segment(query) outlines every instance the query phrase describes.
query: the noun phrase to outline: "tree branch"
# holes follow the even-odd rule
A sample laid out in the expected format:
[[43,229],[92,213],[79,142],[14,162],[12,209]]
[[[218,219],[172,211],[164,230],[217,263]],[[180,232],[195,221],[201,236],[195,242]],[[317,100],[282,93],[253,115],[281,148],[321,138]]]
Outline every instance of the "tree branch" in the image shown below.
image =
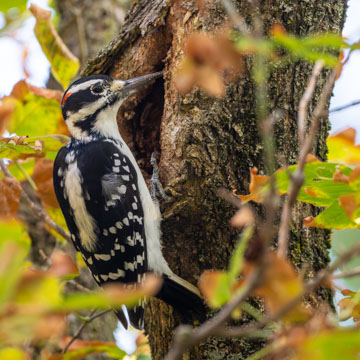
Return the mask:
[[[338,71],[338,66],[331,73],[319,100],[314,112],[308,136],[304,140],[300,150],[297,169],[291,177],[288,194],[282,211],[278,239],[278,256],[281,258],[286,258],[288,249],[289,224],[291,217],[291,209],[295,202],[301,188],[304,182],[304,169],[306,162],[307,156],[311,151],[313,145],[318,131],[319,125],[323,115],[323,111],[331,95],[333,87]],[[314,82],[320,71],[323,64],[317,63],[314,68],[311,78],[308,86],[312,87],[314,86]],[[304,94],[305,98],[301,100],[302,106],[303,108],[310,100],[310,90],[307,89]],[[304,121],[303,116],[305,115],[299,115],[300,121]]]
[[111,309],[105,310],[102,311],[96,314],[95,313],[96,309],[93,309],[90,314],[88,318],[84,322],[77,330],[72,337],[65,347],[63,351],[64,355],[66,353],[71,345],[75,340],[79,338],[82,332],[87,325],[97,318],[102,316],[111,311]]

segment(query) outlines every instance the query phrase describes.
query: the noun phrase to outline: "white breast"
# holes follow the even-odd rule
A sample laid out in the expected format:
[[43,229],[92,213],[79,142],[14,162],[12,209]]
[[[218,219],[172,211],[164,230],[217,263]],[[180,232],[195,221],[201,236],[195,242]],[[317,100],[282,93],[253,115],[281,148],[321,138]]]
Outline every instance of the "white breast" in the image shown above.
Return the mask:
[[[83,247],[88,251],[94,251],[96,247],[96,240],[97,238],[95,233],[96,225],[95,221],[91,215],[87,212],[81,185],[82,181],[82,177],[76,161],[74,161],[69,164],[67,169],[64,174],[64,179],[65,191],[69,200],[69,203],[73,211],[75,222],[79,232],[79,236]],[[73,160],[73,159],[69,157],[69,162]]]

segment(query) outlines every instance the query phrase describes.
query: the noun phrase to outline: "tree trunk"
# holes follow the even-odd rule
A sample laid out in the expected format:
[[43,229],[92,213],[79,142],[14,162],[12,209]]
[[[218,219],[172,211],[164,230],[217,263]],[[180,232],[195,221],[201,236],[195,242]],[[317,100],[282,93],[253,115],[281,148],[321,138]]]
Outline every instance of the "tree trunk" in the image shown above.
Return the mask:
[[[213,99],[197,89],[182,97],[174,87],[174,75],[183,55],[184,43],[188,35],[199,29],[212,33],[224,25],[227,19],[220,1],[205,1],[205,8],[199,12],[195,3],[184,1],[169,2],[164,0],[142,1],[133,4],[119,35],[94,59],[89,62],[82,74],[106,73],[121,80],[164,69],[164,83],[158,82],[152,88],[135,95],[119,111],[119,127],[121,133],[135,154],[147,178],[151,172],[149,158],[154,150],[161,150],[160,171],[162,183],[172,195],[172,200],[162,204],[163,220],[162,224],[164,253],[174,272],[195,284],[204,269],[225,269],[238,235],[228,224],[234,210],[216,195],[216,190],[221,186],[247,194],[249,182],[249,169],[254,166],[264,172],[263,149],[256,121],[254,85],[250,78],[252,64],[251,57],[245,60],[245,69],[238,80],[227,84],[225,97]],[[279,156],[277,166],[296,162],[298,152],[296,119],[298,105],[313,66],[303,61],[297,61],[273,70],[268,81],[268,101],[271,112],[277,109],[283,110],[284,116],[275,126],[276,152]],[[279,1],[260,1],[258,12],[264,23],[266,32],[275,23],[281,23],[289,33],[301,35],[325,31],[341,33],[346,11],[346,0],[310,1]],[[290,247],[290,257],[297,268],[307,265],[309,277],[328,264],[329,233],[319,229],[303,228],[302,219],[316,214],[317,210],[308,205],[298,203],[293,210]],[[146,325],[154,359],[162,359],[170,346],[174,327],[178,324],[170,307],[152,298],[148,303]],[[237,339],[227,340],[211,338],[190,353],[190,359],[245,359],[263,345],[255,340]],[[313,153],[321,159],[325,159],[327,150],[325,141],[329,131],[329,122],[323,121]],[[250,24],[254,10],[246,1],[237,1],[236,5],[240,15]],[[324,289],[312,295],[310,301],[314,307],[324,300],[331,302],[331,293]],[[329,73],[323,70],[309,112],[313,110]]]

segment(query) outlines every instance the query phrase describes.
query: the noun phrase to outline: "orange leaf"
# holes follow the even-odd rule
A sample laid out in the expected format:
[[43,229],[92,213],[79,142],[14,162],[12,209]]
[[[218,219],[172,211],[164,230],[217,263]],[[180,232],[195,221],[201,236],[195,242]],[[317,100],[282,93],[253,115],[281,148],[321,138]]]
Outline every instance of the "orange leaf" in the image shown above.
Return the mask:
[[314,217],[310,216],[303,219],[303,225],[309,227],[319,227],[319,226],[316,222]]
[[77,267],[70,256],[65,253],[61,251],[54,251],[54,252],[51,257],[52,263],[51,267],[48,269],[48,273],[49,273],[56,276],[64,276],[72,274],[78,274],[79,272]]
[[136,352],[135,352],[137,356],[142,355],[151,355],[151,349],[150,349],[148,337],[146,335],[144,331],[138,331],[138,336],[136,339]]
[[257,175],[258,170],[255,166],[251,170],[250,179],[250,183],[249,188],[250,194],[248,195],[239,195],[233,194],[238,197],[245,203],[250,202],[248,201],[262,202],[263,198],[261,193],[264,187],[268,181],[269,180],[269,176],[263,175]]
[[271,26],[270,31],[271,36],[280,36],[286,34],[286,31],[283,25],[279,23],[276,23]]
[[195,33],[189,36],[185,45],[185,56],[181,64],[175,77],[175,85],[179,92],[185,93],[191,90],[194,85],[197,85],[211,96],[219,97],[224,95],[225,89],[223,78],[223,73],[226,69],[229,74],[238,74],[242,67],[242,56],[235,48],[230,40],[229,30],[222,30],[218,34],[212,37],[204,33]]
[[349,183],[349,176],[348,176],[344,174],[338,169],[336,169],[334,174],[333,176],[333,180],[334,182]]
[[59,207],[54,190],[53,185],[53,175],[52,177],[53,169],[53,161],[45,158],[41,158],[36,160],[32,177],[37,187],[36,194],[41,200],[44,206],[51,208],[57,208]]
[[253,225],[255,221],[254,215],[252,211],[248,206],[244,206],[239,209],[231,219],[229,224],[233,227],[240,228],[245,227],[243,226]]
[[11,118],[11,115],[15,108],[15,103],[7,101],[2,101],[2,103],[0,106],[0,136],[5,132],[7,125]]
[[215,97],[219,97],[223,96],[225,92],[225,88],[223,80],[222,75],[209,66],[203,66],[199,68],[198,67],[196,75],[195,80],[198,86],[204,90],[208,95]]
[[[303,289],[303,285],[302,281],[297,274],[293,266],[289,261],[278,258],[275,253],[268,253],[266,261],[266,270],[264,273],[262,285],[257,289],[254,294],[263,297],[265,301],[265,305],[270,314],[273,315],[286,304],[302,293]],[[297,305],[284,316],[284,319],[290,321],[301,321],[308,317],[308,313],[301,303]]]
[[20,204],[20,200],[22,192],[21,186],[17,180],[13,178],[5,178],[0,181],[0,217],[10,218],[14,216],[17,212],[19,208]]
[[359,179],[360,175],[360,166],[356,166],[351,173],[349,177],[349,182],[352,183]]
[[311,188],[305,188],[303,189],[305,193],[313,197],[316,197],[317,195],[317,193]]
[[104,292],[111,298],[113,299],[129,297],[133,295],[136,296],[144,296],[148,295],[151,296],[156,294],[160,289],[162,282],[161,278],[153,274],[146,274],[145,281],[140,285],[136,283],[132,284],[111,283],[107,283],[103,285]]
[[317,158],[317,157],[310,153],[306,156],[306,163],[317,162],[321,161]]
[[205,270],[201,275],[199,279],[198,286],[206,301],[210,304],[218,287],[219,282],[224,275],[224,271],[218,270]]
[[37,340],[51,339],[58,338],[63,335],[66,328],[65,316],[60,314],[51,314],[45,316],[38,321],[33,331],[33,338]]
[[344,210],[349,219],[353,219],[353,215],[357,208],[358,209],[360,206],[360,202],[356,197],[355,195],[351,194],[346,194],[348,195],[343,195],[339,197],[339,204]]

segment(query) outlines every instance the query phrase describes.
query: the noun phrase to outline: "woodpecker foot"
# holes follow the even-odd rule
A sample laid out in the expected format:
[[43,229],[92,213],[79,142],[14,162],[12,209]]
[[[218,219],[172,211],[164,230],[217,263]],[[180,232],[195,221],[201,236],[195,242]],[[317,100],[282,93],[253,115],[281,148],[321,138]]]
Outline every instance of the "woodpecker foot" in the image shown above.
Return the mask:
[[150,193],[152,198],[154,202],[158,203],[158,197],[157,199],[158,194],[160,196],[166,201],[170,200],[170,197],[165,194],[164,190],[159,178],[159,172],[157,163],[156,156],[158,153],[154,151],[151,156],[150,162],[153,168],[153,173],[150,182]]

